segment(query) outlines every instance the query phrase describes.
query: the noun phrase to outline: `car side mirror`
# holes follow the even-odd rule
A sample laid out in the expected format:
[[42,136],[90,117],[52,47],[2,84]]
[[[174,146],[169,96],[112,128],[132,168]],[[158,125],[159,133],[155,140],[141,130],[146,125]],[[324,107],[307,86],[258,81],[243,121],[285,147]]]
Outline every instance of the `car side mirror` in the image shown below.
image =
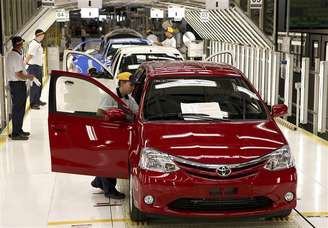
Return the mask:
[[272,108],[271,116],[274,117],[278,117],[283,116],[287,114],[288,114],[288,107],[284,104],[276,104],[278,105],[273,105]]
[[103,112],[104,116],[104,119],[107,121],[119,121],[124,122],[122,121],[127,121],[127,116],[123,109],[116,108],[111,108]]

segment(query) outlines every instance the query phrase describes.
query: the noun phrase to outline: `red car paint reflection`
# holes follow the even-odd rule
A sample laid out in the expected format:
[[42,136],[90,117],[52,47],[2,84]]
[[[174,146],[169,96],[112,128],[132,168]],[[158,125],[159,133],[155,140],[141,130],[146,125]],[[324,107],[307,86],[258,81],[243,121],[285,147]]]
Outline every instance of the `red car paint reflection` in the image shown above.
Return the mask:
[[[296,205],[296,170],[288,144],[273,118],[288,113],[285,105],[274,106],[270,112],[256,91],[240,71],[231,66],[196,62],[151,62],[142,64],[134,76],[141,83],[136,86],[133,95],[140,106],[138,114],[133,115],[126,105],[108,88],[93,78],[88,78],[72,73],[57,71],[52,72],[49,101],[49,133],[53,171],[80,174],[124,178],[129,179],[130,193],[130,214],[132,219],[139,221],[154,215],[161,215],[191,217],[214,217],[275,216],[287,216]],[[71,80],[77,87],[80,81],[98,89],[112,97],[118,102],[119,111],[111,110],[106,113],[104,118],[98,116],[90,110],[61,110],[61,98],[60,83]]]

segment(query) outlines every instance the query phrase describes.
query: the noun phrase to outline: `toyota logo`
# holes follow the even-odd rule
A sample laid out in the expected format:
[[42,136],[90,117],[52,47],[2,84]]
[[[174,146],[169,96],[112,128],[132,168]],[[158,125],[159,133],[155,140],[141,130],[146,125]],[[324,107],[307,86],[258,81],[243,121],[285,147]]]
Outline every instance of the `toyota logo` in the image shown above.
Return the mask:
[[219,176],[226,177],[230,175],[231,173],[231,169],[227,166],[221,166],[217,168],[216,171]]

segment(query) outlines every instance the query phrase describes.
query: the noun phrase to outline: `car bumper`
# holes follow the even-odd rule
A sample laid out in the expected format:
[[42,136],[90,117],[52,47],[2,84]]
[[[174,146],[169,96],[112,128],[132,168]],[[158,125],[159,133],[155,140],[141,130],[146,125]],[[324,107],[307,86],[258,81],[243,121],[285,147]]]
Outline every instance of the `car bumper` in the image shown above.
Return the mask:
[[[147,214],[167,216],[190,217],[212,217],[216,218],[223,217],[242,217],[265,216],[272,215],[284,211],[290,210],[296,207],[296,184],[297,180],[295,167],[287,170],[271,172],[263,169],[263,170],[252,176],[228,180],[208,180],[203,178],[190,176],[180,170],[180,171],[168,174],[155,173],[135,168],[132,175],[134,202],[135,206],[142,212]],[[148,195],[153,196],[155,200],[151,206],[144,203],[144,197]],[[288,191],[294,193],[294,199],[288,202],[283,198]]]

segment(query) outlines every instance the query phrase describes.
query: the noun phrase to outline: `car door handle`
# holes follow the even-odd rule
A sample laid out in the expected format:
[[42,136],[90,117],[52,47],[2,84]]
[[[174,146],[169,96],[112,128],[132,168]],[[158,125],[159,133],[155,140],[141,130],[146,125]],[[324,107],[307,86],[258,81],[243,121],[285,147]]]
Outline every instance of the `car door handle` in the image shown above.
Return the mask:
[[67,128],[66,125],[51,125],[51,128],[57,132],[65,132]]
[[65,80],[65,85],[71,86],[74,85],[74,82],[67,80],[66,82]]

